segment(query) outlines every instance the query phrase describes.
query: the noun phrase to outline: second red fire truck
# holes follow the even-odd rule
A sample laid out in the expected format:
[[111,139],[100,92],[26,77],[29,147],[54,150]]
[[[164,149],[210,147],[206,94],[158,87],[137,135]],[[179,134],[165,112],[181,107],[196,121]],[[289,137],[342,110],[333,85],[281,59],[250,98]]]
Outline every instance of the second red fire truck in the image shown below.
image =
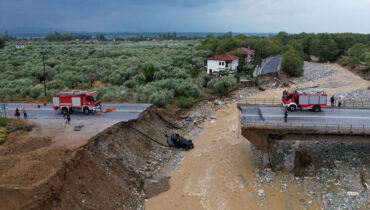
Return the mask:
[[79,110],[83,112],[84,114],[88,114],[95,111],[99,109],[101,110],[101,101],[99,97],[99,93],[96,91],[91,92],[83,91],[75,91],[73,92],[60,92],[52,96],[52,98],[53,106],[54,110],[59,110],[64,114],[65,114],[74,110]]
[[287,107],[289,111],[294,111],[297,109],[308,109],[317,112],[321,111],[323,109],[327,108],[327,95],[324,91],[308,90],[307,90],[285,91],[283,92],[282,103],[283,107]]

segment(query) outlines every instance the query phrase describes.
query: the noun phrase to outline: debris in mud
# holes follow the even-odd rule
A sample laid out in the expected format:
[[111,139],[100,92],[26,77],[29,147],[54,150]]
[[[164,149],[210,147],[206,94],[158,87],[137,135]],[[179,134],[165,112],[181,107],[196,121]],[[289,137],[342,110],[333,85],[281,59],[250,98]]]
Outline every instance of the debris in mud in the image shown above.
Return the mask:
[[306,168],[311,164],[312,160],[311,156],[308,153],[308,152],[307,148],[303,148],[300,150],[295,151],[294,167],[293,169],[295,176],[302,176],[304,172],[305,168]]
[[238,177],[241,179],[242,183],[241,188],[245,188],[248,187],[248,184],[247,184],[245,179],[243,175],[242,174],[238,174]]
[[158,174],[160,175],[156,175],[151,179],[145,179],[144,184],[144,191],[147,199],[151,198],[161,193],[169,190],[170,188],[169,182],[169,178],[167,175],[163,174]]
[[74,131],[81,131],[82,127],[84,127],[84,125],[78,125],[74,127]]
[[[277,183],[281,192],[287,192],[291,186],[298,189],[297,195],[303,196],[308,206],[315,200],[319,200],[319,205],[321,204],[323,209],[369,209],[370,192],[368,190],[364,191],[363,180],[367,188],[366,178],[370,176],[370,170],[369,166],[370,158],[368,154],[370,150],[370,144],[362,141],[354,142],[326,141],[306,141],[299,143],[292,141],[281,141],[277,142],[277,151],[271,156],[274,163],[274,168],[282,173],[269,172],[265,170],[255,170],[254,186],[256,190],[261,189],[269,185],[270,178],[276,182],[276,177],[281,176],[281,180]],[[294,169],[293,160],[299,161],[295,158],[296,150],[301,150],[305,148],[310,152],[309,156],[303,159],[311,159],[311,164],[308,164],[310,161],[303,161],[303,165],[308,165],[305,170],[304,176],[300,177],[294,176]],[[252,145],[251,151],[254,158],[254,166],[258,168],[263,166],[262,155],[264,153]],[[363,173],[363,179],[361,173]]]
[[258,194],[257,194],[260,198],[263,197],[264,198],[266,196],[264,190],[263,189],[259,189],[258,192]]

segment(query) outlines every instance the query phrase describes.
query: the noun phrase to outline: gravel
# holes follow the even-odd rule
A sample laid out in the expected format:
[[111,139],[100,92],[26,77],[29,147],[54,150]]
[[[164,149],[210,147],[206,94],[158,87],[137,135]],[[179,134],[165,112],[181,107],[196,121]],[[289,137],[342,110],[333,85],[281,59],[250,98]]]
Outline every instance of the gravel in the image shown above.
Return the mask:
[[[258,191],[266,187],[276,184],[281,193],[288,192],[291,185],[297,186],[298,190],[297,194],[305,197],[301,201],[307,207],[315,200],[319,201],[323,209],[370,209],[370,194],[368,181],[370,176],[370,155],[369,157],[370,143],[362,141],[350,142],[328,141],[308,141],[297,143],[299,141],[281,141],[276,144],[277,152],[272,157],[274,167],[279,173],[273,171],[269,169],[255,170],[254,188]],[[291,171],[294,163],[294,154],[297,149],[302,149],[303,147],[307,148],[312,159],[311,165],[305,169],[304,177],[295,177]],[[255,167],[262,167],[262,152],[258,149],[252,146],[252,153],[255,158],[253,163]],[[275,179],[280,175],[282,179]],[[265,196],[259,196],[261,199]]]
[[333,75],[333,73],[336,71],[334,70],[328,66],[323,65],[321,64],[309,62],[304,62],[304,72],[303,76],[295,78],[292,81],[296,84],[313,81],[326,77]]
[[370,101],[370,89],[359,89],[357,90],[356,90],[348,92],[335,96],[337,98],[339,97],[343,99],[341,100],[351,100],[360,101],[358,100]]

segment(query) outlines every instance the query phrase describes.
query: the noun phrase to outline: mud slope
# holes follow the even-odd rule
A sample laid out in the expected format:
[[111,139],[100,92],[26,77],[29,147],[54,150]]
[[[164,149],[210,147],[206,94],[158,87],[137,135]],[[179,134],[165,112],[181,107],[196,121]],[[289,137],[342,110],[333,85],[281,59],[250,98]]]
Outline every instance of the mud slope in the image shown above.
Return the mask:
[[[131,128],[124,127],[122,123],[117,123],[91,138],[86,145],[73,151],[60,147],[53,146],[53,137],[31,135],[25,131],[18,131],[8,135],[6,143],[0,146],[0,209],[138,209],[142,208],[145,197],[143,190],[143,183],[146,178],[150,178],[155,170],[159,168],[169,160],[176,152],[151,141]],[[127,124],[164,143],[167,141],[163,134],[164,130],[171,131],[172,127],[155,113],[159,111],[151,108],[146,111],[135,121],[129,121]]]
[[[91,139],[85,147],[76,153],[76,158],[67,164],[62,189],[53,197],[42,206],[45,209],[138,209],[143,208],[145,196],[143,189],[143,183],[146,178],[150,178],[153,172],[167,162],[175,152],[152,141],[130,128],[123,126],[123,123],[118,123],[113,126],[108,128]],[[156,110],[150,109],[141,115],[137,121],[129,121],[127,124],[165,143],[163,131],[172,129],[168,123],[164,121],[156,114]]]

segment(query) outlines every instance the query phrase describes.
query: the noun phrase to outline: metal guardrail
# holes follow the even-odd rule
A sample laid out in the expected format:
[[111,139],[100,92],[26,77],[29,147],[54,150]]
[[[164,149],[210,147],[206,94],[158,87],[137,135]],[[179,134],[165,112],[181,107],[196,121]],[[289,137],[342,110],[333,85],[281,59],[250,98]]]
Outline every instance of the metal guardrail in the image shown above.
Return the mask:
[[[246,102],[246,105],[281,105],[281,98],[247,98],[245,102]],[[370,101],[366,100],[361,101],[347,100],[343,100],[342,102],[341,100],[341,104],[340,108],[357,108],[370,109]],[[337,100],[332,107],[330,101],[327,101],[327,107],[329,108],[333,107],[334,108],[339,108]]]
[[370,126],[365,125],[359,126],[348,125],[344,126],[339,124],[307,124],[301,123],[303,124],[283,123],[271,123],[265,122],[267,123],[259,122],[254,122],[252,123],[243,123],[242,125],[243,127],[252,128],[257,128],[274,129],[283,130],[306,131],[313,131],[317,133],[324,134],[350,134],[369,135],[370,133]]

